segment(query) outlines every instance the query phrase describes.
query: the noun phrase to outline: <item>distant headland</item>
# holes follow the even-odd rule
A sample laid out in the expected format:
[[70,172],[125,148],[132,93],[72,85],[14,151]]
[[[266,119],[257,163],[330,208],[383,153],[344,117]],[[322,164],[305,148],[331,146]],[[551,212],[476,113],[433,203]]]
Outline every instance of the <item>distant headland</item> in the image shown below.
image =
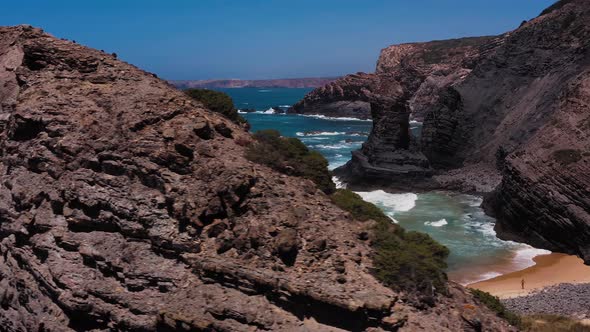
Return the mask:
[[170,83],[181,89],[192,88],[276,88],[315,88],[323,86],[339,78],[340,77],[316,77],[314,78],[297,78],[275,79],[253,80],[231,79],[196,80],[171,80]]

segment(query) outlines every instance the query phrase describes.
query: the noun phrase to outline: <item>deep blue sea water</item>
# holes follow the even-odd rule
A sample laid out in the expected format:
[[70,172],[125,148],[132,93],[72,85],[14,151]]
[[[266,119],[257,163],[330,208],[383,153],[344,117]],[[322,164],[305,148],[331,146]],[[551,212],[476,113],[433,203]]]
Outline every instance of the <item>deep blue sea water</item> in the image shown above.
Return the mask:
[[[532,258],[538,254],[547,253],[522,244],[497,239],[493,229],[494,219],[485,215],[480,207],[481,197],[446,192],[412,193],[393,194],[378,190],[370,192],[358,192],[364,199],[375,204],[394,220],[408,230],[414,230],[428,233],[451,250],[448,272],[451,279],[465,284],[518,270],[534,264]],[[276,129],[284,136],[299,138],[309,147],[322,153],[327,159],[332,169],[346,163],[350,158],[350,152],[359,148],[366,139],[372,127],[372,122],[352,119],[335,119],[313,116],[274,114],[268,111],[272,107],[279,106],[284,108],[293,105],[312,89],[269,89],[241,88],[239,89],[219,89],[230,95],[238,109],[257,109],[256,113],[241,114],[250,122],[253,131],[265,129]],[[417,122],[410,126],[415,134],[419,134],[420,126]]]

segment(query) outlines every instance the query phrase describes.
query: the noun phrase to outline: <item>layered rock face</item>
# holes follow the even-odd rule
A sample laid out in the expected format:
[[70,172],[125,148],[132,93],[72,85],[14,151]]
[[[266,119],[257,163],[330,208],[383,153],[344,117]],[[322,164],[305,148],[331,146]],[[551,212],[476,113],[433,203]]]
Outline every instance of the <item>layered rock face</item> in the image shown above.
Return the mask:
[[478,304],[461,287],[450,284],[450,297],[440,297],[434,309],[418,305],[413,294],[398,294],[380,284],[370,273],[370,245],[357,236],[368,229],[337,208],[311,182],[281,175],[244,159],[244,147],[252,138],[238,126],[210,111],[155,77],[104,53],[51,37],[40,30],[23,26],[0,29],[0,326],[5,331],[131,330],[136,331],[247,331],[270,330],[290,331],[385,330],[509,330],[506,324]]
[[[434,172],[426,154],[422,151],[420,139],[411,135],[409,131],[410,118],[421,120],[445,98],[441,93],[462,80],[468,75],[477,59],[491,50],[498,43],[495,37],[482,37],[414,44],[395,45],[385,49],[381,53],[375,74],[365,75],[364,82],[370,82],[369,85],[358,87],[360,83],[356,82],[354,91],[365,91],[363,96],[367,96],[374,125],[369,138],[360,151],[354,151],[351,162],[336,171],[337,175],[352,185],[372,185],[381,186],[430,188],[436,186],[436,182],[430,179]],[[300,104],[304,104],[313,97],[321,100],[326,91],[319,89],[307,96]],[[331,84],[349,84],[350,78],[346,77]],[[365,100],[354,94],[339,94],[344,98],[355,98]],[[350,85],[341,86],[342,91],[348,91]],[[426,137],[432,136],[433,132],[425,131]],[[404,137],[402,145],[399,137]]]
[[360,73],[348,75],[314,90],[288,110],[289,113],[343,117],[354,117],[362,119],[366,119],[370,118],[370,104],[366,100],[364,92],[374,87],[376,83],[376,78],[373,74]]
[[[399,131],[398,114],[387,114],[376,118],[373,132],[363,148],[353,154],[353,159],[341,172],[344,176],[361,173],[358,169],[372,169],[382,157],[393,161],[385,170],[356,181],[361,184],[371,184],[376,181],[381,185],[405,188],[432,187],[487,191],[496,186],[495,179],[502,179],[498,187],[484,202],[487,211],[498,218],[496,229],[501,237],[525,242],[555,251],[577,254],[590,264],[590,125],[588,77],[590,62],[590,3],[582,0],[569,0],[556,3],[537,18],[525,23],[515,30],[498,37],[471,40],[471,46],[455,48],[454,42],[440,42],[426,50],[426,44],[393,46],[383,51],[375,76],[405,72],[422,73],[418,82],[396,80],[404,92],[393,95],[401,103],[406,97],[415,118],[423,118],[422,136],[415,151],[424,155],[436,176],[432,179],[413,178],[410,186],[387,173],[405,165],[403,158],[391,157],[391,151],[400,151],[399,147],[382,138]],[[487,181],[484,185],[464,185],[468,181],[475,182],[474,177]]]
[[[551,250],[579,255],[590,264],[590,23],[590,4],[586,1],[561,1],[552,11],[528,23],[507,37],[505,46],[480,65],[481,69],[459,89],[464,99],[465,112],[469,112],[469,121],[495,124],[493,130],[487,125],[482,128],[475,126],[471,133],[475,150],[470,156],[483,160],[494,154],[502,167],[503,181],[486,202],[486,207],[499,219],[496,227],[501,237],[522,241]],[[475,92],[493,83],[487,93]]]
[[451,84],[466,75],[477,57],[489,50],[491,46],[483,47],[482,45],[493,45],[494,37],[475,37],[431,42],[394,45],[382,50],[374,74],[359,73],[345,76],[311,92],[291,108],[290,112],[301,114],[317,114],[338,117],[355,117],[365,119],[371,118],[371,112],[370,103],[359,97],[359,91],[364,90],[375,92],[380,91],[387,95],[387,86],[399,80],[400,76],[406,76],[401,81],[407,85],[410,101],[410,105],[415,119],[422,120],[424,113],[423,109],[436,101],[437,92],[440,88]]
[[537,247],[579,255],[590,264],[590,157],[590,117],[588,79],[589,68],[590,4],[585,1],[562,1],[546,13],[506,35],[492,53],[481,58],[470,75],[447,91],[440,103],[428,114],[424,123],[423,151],[432,163],[436,162],[443,167],[459,167],[466,164],[483,163],[496,166],[501,170],[502,181],[498,188],[487,198],[484,205],[498,220],[496,228],[500,237],[529,243]]

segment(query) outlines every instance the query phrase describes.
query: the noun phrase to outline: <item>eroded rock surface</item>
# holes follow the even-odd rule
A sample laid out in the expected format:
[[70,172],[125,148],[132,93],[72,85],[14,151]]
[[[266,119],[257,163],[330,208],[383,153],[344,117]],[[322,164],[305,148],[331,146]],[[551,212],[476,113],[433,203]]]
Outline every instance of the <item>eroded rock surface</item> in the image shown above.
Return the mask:
[[[430,121],[431,110],[439,105],[446,98],[442,93],[463,80],[468,75],[479,58],[490,52],[498,43],[498,37],[480,37],[422,43],[395,45],[382,50],[377,66],[376,73],[363,75],[361,80],[352,80],[356,75],[344,77],[324,89],[315,90],[298,104],[307,113],[306,105],[310,104],[318,108],[335,98],[333,91],[364,91],[363,95],[348,93],[336,94],[337,98],[349,98],[353,100],[367,100],[373,121],[373,129],[367,141],[359,151],[354,151],[351,162],[336,171],[337,175],[352,185],[432,188],[438,185],[431,178],[434,173],[433,164],[438,167],[438,159],[430,158],[428,149],[422,149],[420,137],[412,137],[409,131],[409,119]],[[434,133],[426,127],[423,137],[426,142],[429,137],[442,135],[444,128]],[[446,121],[435,118],[437,122]]]
[[[486,135],[487,128],[474,129],[472,136],[485,138],[475,140],[477,152],[472,156],[485,160],[486,156],[495,155],[502,169],[503,179],[501,184],[485,203],[490,211],[499,219],[496,228],[501,237],[523,241],[542,248],[578,255],[590,264],[590,32],[590,4],[586,1],[563,1],[559,8],[525,24],[506,39],[506,46],[481,65],[483,73],[465,82],[466,87],[460,90],[471,113],[476,120],[496,123],[495,129]],[[474,91],[493,82],[495,87],[484,96]],[[488,119],[482,119],[482,110],[489,110]]]
[[[402,91],[385,97],[397,98],[399,105],[406,100],[413,116],[424,121],[420,140],[414,140],[416,148],[401,149],[390,138],[399,136],[399,113],[380,112],[384,108],[377,105],[373,132],[361,150],[354,152],[352,161],[339,172],[344,179],[364,186],[376,183],[381,186],[406,189],[437,188],[484,192],[497,188],[484,202],[487,211],[497,217],[496,229],[501,237],[526,242],[538,247],[579,255],[590,264],[590,82],[590,2],[581,0],[563,0],[548,9],[539,17],[523,24],[517,29],[497,37],[392,46],[383,50],[376,71],[366,89],[377,92],[379,78],[391,84],[398,84]],[[423,154],[431,172],[414,173],[401,180],[396,171],[408,165],[406,153]],[[318,89],[302,101],[321,105],[322,95],[329,104],[334,98],[326,90]],[[344,78],[331,84],[348,83]],[[346,85],[339,88],[346,91]]]
[[0,326],[3,331],[131,330],[136,331],[244,331],[433,330],[510,330],[507,324],[479,305],[460,286],[450,285],[450,297],[440,297],[434,307],[421,305],[414,294],[401,294],[383,286],[370,273],[370,246],[357,235],[367,232],[367,225],[353,221],[309,181],[288,177],[246,160],[243,155],[251,136],[228,120],[209,111],[159,79],[105,53],[60,40],[29,26],[0,28],[0,316]]

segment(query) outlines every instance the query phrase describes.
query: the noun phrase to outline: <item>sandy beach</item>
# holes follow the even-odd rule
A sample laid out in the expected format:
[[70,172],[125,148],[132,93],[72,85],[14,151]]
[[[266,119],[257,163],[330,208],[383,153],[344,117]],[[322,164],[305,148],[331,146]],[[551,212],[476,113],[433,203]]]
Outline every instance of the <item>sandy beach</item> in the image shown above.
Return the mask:
[[[468,287],[483,290],[501,298],[508,298],[526,295],[533,291],[554,285],[565,283],[570,283],[574,284],[583,283],[590,283],[590,266],[584,265],[582,259],[575,256],[553,253],[552,254],[536,256],[533,260],[535,261],[535,265],[525,269],[503,275],[490,279],[468,285]],[[521,280],[525,279],[525,289],[521,289]]]

